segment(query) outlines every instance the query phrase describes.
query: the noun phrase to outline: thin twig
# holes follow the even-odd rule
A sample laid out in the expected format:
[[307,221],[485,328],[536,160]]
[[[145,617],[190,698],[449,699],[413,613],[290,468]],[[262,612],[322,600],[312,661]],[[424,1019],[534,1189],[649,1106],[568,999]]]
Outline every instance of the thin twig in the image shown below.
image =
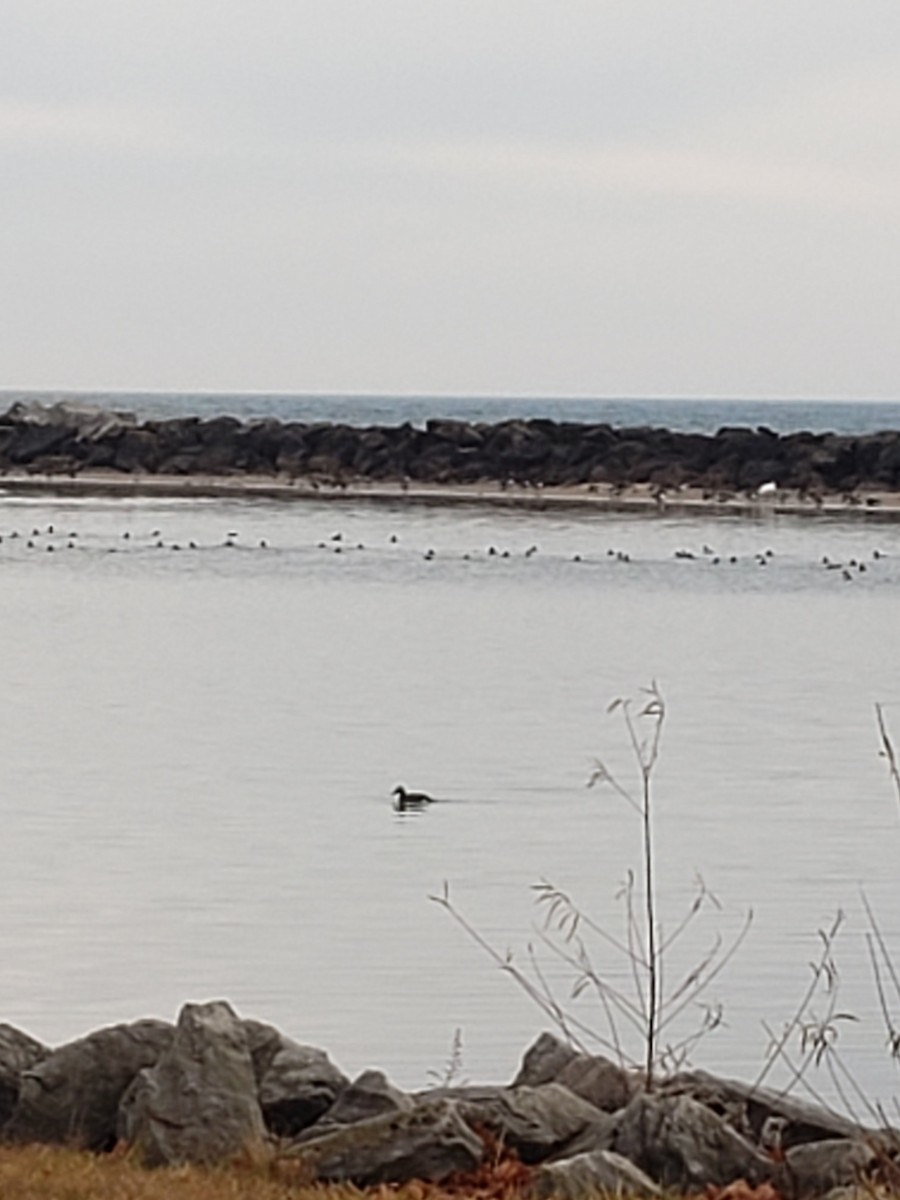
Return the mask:
[[[828,975],[831,959],[831,951],[838,932],[844,920],[844,914],[840,909],[829,931],[819,931],[823,943],[823,947],[819,960],[812,964],[812,978],[794,1014],[785,1027],[780,1038],[773,1038],[771,1048],[765,1063],[751,1086],[751,1093],[761,1086],[776,1060],[780,1056],[793,1035],[801,1026],[805,1015],[818,989],[822,977]],[[768,1026],[764,1025],[768,1032]]]
[[898,799],[900,803],[900,772],[894,748],[887,731],[882,704],[876,704],[875,709],[882,749],[881,754],[888,761],[889,773]]
[[642,1033],[645,1027],[643,1014],[624,992],[602,979],[594,969],[587,954],[576,956],[556,943],[544,931],[537,929],[536,933],[551,953],[578,972],[579,978],[576,982],[576,989],[580,980],[588,980],[591,984],[603,989],[606,995],[623,1017],[629,1020],[634,1028]]
[[861,891],[861,896],[871,927],[872,933],[877,941],[884,963],[898,999],[900,1001],[900,980],[878,924],[865,892]]
[[735,955],[749,933],[754,917],[753,909],[749,909],[746,914],[740,930],[727,950],[722,954],[714,967],[709,971],[704,980],[699,982],[694,992],[679,1006],[667,1015],[665,1022],[661,1025],[661,1029],[671,1023],[684,1009],[688,1004],[696,1001],[698,996],[707,989],[716,978],[724,970]]

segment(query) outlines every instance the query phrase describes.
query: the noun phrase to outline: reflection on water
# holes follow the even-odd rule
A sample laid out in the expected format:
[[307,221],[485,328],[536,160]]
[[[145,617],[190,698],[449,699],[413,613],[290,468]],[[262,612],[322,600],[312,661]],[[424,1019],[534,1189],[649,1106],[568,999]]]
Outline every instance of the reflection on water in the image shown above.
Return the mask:
[[[0,1016],[54,1042],[120,1018],[174,1014],[182,1000],[219,997],[328,1051],[348,1073],[380,1065],[401,1085],[420,1086],[445,1063],[458,1028],[467,1079],[509,1078],[526,1043],[547,1023],[428,897],[448,882],[458,907],[502,952],[534,940],[533,883],[549,877],[614,929],[622,919],[616,891],[639,854],[638,825],[614,794],[584,787],[596,754],[627,775],[631,765],[620,725],[604,711],[608,700],[657,678],[670,707],[657,784],[657,841],[663,920],[672,926],[699,872],[725,905],[724,928],[736,929],[747,906],[755,909],[754,932],[712,997],[724,1000],[728,1025],[700,1056],[704,1064],[752,1075],[767,1041],[760,1021],[780,1026],[805,987],[818,931],[841,905],[849,914],[838,952],[846,1001],[861,1017],[856,1071],[873,1090],[892,1091],[861,933],[860,886],[878,911],[884,936],[898,944],[895,872],[900,822],[878,746],[872,704],[881,701],[900,738],[899,652],[892,628],[900,591],[900,528],[855,524],[554,515],[346,503],[4,502],[0,512],[4,844],[0,874],[5,968]],[[440,801],[423,814],[396,814],[389,795],[396,784],[427,790]],[[822,558],[867,568],[829,571]],[[709,932],[682,951],[687,963]]]

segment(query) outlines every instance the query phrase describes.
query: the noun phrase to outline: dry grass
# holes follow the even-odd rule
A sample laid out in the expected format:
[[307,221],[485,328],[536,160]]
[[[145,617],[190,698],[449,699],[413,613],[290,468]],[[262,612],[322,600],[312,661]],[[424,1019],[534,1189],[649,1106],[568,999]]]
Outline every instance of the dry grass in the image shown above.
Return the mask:
[[0,1197],[4,1200],[289,1200],[302,1200],[304,1195],[321,1200],[350,1200],[361,1195],[353,1189],[304,1188],[292,1181],[278,1178],[274,1162],[235,1162],[226,1168],[181,1167],[147,1170],[124,1154],[98,1156],[86,1152],[46,1146],[0,1147]]
[[97,1156],[83,1151],[39,1145],[19,1147],[0,1145],[0,1200],[363,1200],[482,1200],[521,1200],[530,1179],[530,1170],[507,1155],[486,1164],[470,1175],[452,1179],[443,1187],[416,1181],[398,1188],[386,1185],[364,1191],[350,1186],[311,1186],[298,1172],[296,1160],[267,1156],[250,1156],[222,1167],[182,1167],[147,1170],[126,1153]]

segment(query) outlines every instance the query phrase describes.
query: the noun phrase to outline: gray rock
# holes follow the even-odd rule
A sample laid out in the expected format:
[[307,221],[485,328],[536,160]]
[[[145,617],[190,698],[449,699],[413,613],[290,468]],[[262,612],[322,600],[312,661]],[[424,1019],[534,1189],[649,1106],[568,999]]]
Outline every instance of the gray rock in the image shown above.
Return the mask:
[[823,1196],[834,1189],[859,1185],[878,1163],[878,1155],[873,1146],[860,1139],[841,1139],[812,1142],[789,1149],[779,1177],[779,1190],[783,1195],[798,1198]]
[[757,1142],[766,1140],[763,1131],[777,1125],[780,1146],[786,1150],[793,1146],[815,1141],[857,1137],[864,1131],[859,1124],[824,1107],[766,1088],[755,1088],[739,1081],[722,1079],[702,1071],[695,1071],[675,1076],[664,1084],[660,1091],[668,1095],[689,1095],[720,1115],[748,1138]]
[[95,440],[124,426],[133,427],[136,423],[136,415],[125,412],[113,412],[96,406],[64,400],[49,404],[33,401],[15,401],[5,415],[5,419],[24,424],[43,427],[60,427],[74,433],[77,438],[84,440]]
[[550,1200],[551,1196],[563,1200],[595,1200],[599,1194],[610,1194],[643,1197],[657,1197],[662,1195],[661,1189],[646,1175],[626,1158],[608,1149],[581,1154],[539,1167],[530,1191],[535,1200]]
[[578,1150],[608,1148],[613,1142],[616,1121],[559,1084],[550,1082],[536,1087],[523,1086],[506,1088],[463,1090],[456,1101],[460,1114],[470,1125],[486,1127],[504,1143],[514,1149],[524,1163],[531,1164]]
[[575,1094],[604,1111],[613,1112],[625,1106],[642,1086],[640,1079],[605,1057],[578,1052],[550,1033],[544,1032],[525,1053],[521,1066],[512,1086],[536,1086],[550,1082],[562,1084]]
[[525,1052],[520,1068],[511,1085],[515,1087],[524,1085],[533,1087],[553,1081],[564,1067],[578,1056],[578,1052],[549,1032],[543,1032]]
[[348,1182],[363,1187],[384,1183],[401,1184],[416,1179],[439,1182],[455,1172],[475,1170],[484,1154],[481,1140],[463,1120],[452,1101],[433,1100],[419,1102],[411,1112],[379,1116],[341,1129],[294,1147],[293,1155],[317,1182]]
[[51,1054],[51,1050],[23,1032],[8,1024],[0,1023],[0,1125],[6,1122],[14,1110],[19,1095],[22,1073],[37,1065]]
[[330,1060],[322,1050],[296,1043],[271,1026],[257,1021],[245,1020],[243,1024],[246,1032],[258,1089],[258,1099],[267,1127],[279,1136],[292,1137],[317,1122],[333,1105],[349,1085],[349,1080]]
[[771,1178],[774,1165],[771,1161],[711,1110],[686,1095],[676,1097],[642,1092],[617,1117],[619,1123],[613,1148],[630,1160],[663,1187],[705,1187],[710,1184],[723,1186],[743,1178],[752,1186]]
[[555,1082],[566,1087],[575,1094],[605,1112],[615,1112],[625,1107],[643,1085],[637,1076],[630,1074],[614,1063],[604,1057],[579,1054],[565,1065],[556,1077]]
[[393,1086],[382,1072],[375,1070],[367,1070],[358,1076],[341,1094],[318,1124],[350,1125],[378,1116],[412,1111],[415,1103],[411,1096]]
[[115,1144],[117,1111],[122,1096],[140,1070],[153,1064],[171,1043],[175,1031],[170,1024],[153,1019],[105,1028],[53,1051],[48,1057],[22,1072],[19,1096],[13,1113],[3,1130],[4,1139],[21,1142],[64,1143],[95,1151],[108,1150]]
[[140,1072],[124,1098],[120,1110],[119,1133],[147,1166],[193,1163],[213,1164],[229,1159],[247,1147],[263,1142],[266,1130],[256,1095],[256,1082],[244,1026],[226,1002],[185,1005],[181,1011],[172,1044],[155,1065]]

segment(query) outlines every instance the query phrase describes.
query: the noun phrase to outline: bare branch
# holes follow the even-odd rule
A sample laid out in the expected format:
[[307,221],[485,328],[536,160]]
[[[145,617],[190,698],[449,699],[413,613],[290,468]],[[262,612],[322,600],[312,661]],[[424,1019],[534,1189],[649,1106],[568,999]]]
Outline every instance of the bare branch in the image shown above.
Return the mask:
[[900,802],[900,771],[892,742],[887,731],[882,704],[876,704],[875,709],[881,745],[881,755],[886,758],[892,783],[899,802]]
[[832,987],[836,976],[836,970],[832,958],[833,946],[844,919],[844,914],[840,909],[828,931],[819,930],[819,936],[823,943],[823,947],[819,960],[811,964],[812,978],[799,1003],[794,1015],[786,1025],[781,1035],[773,1040],[767,1059],[752,1086],[752,1091],[761,1086],[778,1057],[784,1057],[785,1048],[793,1036],[803,1025],[806,1019],[806,1015],[823,979],[828,987]]

